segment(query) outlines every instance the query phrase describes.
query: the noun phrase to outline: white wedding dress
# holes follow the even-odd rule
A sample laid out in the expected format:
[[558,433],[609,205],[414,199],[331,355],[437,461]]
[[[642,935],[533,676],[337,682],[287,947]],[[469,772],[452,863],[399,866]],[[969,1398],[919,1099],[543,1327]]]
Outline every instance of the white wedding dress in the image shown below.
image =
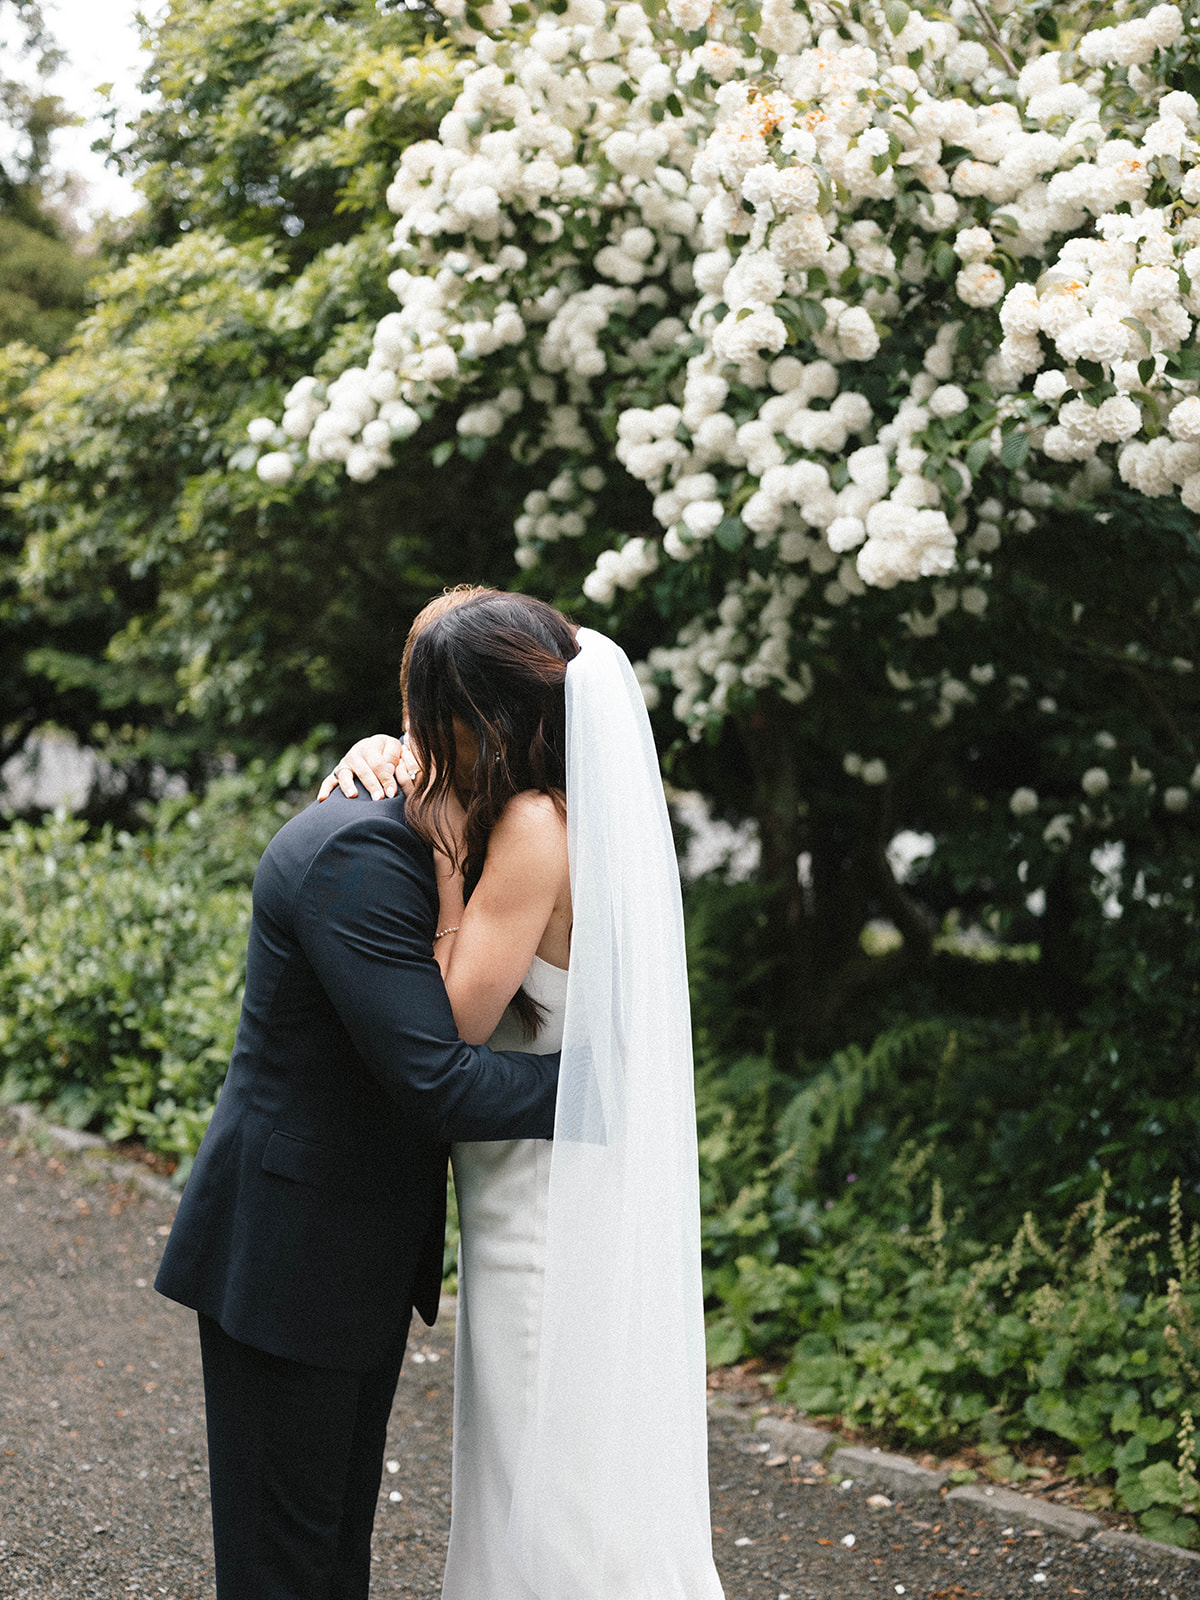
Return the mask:
[[[442,1600],[537,1600],[513,1562],[507,1538],[518,1452],[535,1399],[541,1323],[551,1145],[549,1140],[456,1143],[451,1152],[461,1231],[456,1336],[451,1531]],[[489,1042],[493,1049],[548,1053],[561,1049],[568,974],[535,956],[523,987],[545,1010],[536,1037],[529,1039],[507,1011]]]
[[623,651],[598,633],[579,629],[580,650],[566,671],[566,798],[572,910],[570,974],[534,959],[525,987],[548,1011],[532,1042],[506,1019],[491,1042],[510,1048],[562,1052],[553,1140],[459,1144],[452,1151],[462,1230],[457,1344],[452,1525],[442,1600],[725,1600],[711,1553],[698,1171],[689,1007],[678,867],[657,757],[640,685]]

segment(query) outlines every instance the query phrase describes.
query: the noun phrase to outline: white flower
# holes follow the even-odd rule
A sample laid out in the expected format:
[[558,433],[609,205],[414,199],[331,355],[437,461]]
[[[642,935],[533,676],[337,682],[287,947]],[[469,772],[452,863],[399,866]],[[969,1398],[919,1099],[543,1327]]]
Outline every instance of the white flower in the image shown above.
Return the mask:
[[1059,401],[1070,386],[1065,374],[1059,369],[1050,369],[1040,373],[1034,383],[1033,391],[1036,398],[1044,402],[1053,403]]
[[870,786],[879,786],[886,782],[888,777],[888,770],[885,762],[880,758],[875,758],[863,763],[859,774],[863,782]]
[[1012,793],[1009,802],[1009,809],[1015,817],[1022,817],[1034,814],[1037,810],[1039,805],[1039,799],[1036,791],[1028,787],[1020,787]]
[[1173,786],[1166,789],[1163,794],[1163,805],[1167,811],[1176,814],[1181,813],[1187,809],[1190,801],[1190,797],[1188,789],[1181,786]]
[[354,445],[348,450],[345,460],[345,469],[347,474],[353,481],[364,482],[372,481],[379,471],[391,465],[391,458],[386,452],[363,445]]
[[979,226],[961,230],[956,236],[953,247],[956,254],[965,262],[984,259],[995,250],[995,242],[991,233],[985,228]]
[[1107,398],[1096,411],[1097,429],[1100,438],[1111,443],[1121,442],[1133,436],[1140,429],[1142,422],[1141,406],[1126,394]]
[[843,553],[860,546],[866,537],[866,529],[862,520],[855,516],[839,516],[832,521],[826,530],[826,538],[831,549],[838,553]]
[[1184,440],[1200,440],[1200,397],[1190,396],[1179,402],[1172,410],[1167,420],[1167,428],[1174,438]]
[[1081,777],[1081,787],[1088,796],[1094,798],[1104,793],[1110,787],[1110,778],[1108,772],[1102,767],[1097,766],[1087,769]]
[[929,409],[935,417],[946,419],[960,414],[967,409],[969,402],[967,394],[957,385],[945,384],[936,389],[927,402]]
[[686,34],[693,34],[709,20],[709,14],[712,9],[712,0],[671,0],[667,8],[670,12],[670,20]]
[[767,250],[744,253],[725,276],[721,292],[726,303],[733,312],[746,305],[766,306],[776,300],[783,290],[786,275],[777,260]]
[[1016,336],[1034,336],[1042,329],[1042,311],[1034,285],[1019,281],[1006,295],[1000,313],[1001,326],[1006,334]]
[[722,321],[713,336],[712,342],[714,351],[721,359],[733,362],[741,362],[765,350],[775,354],[782,349],[787,339],[787,327],[774,312],[759,310],[740,318],[733,312]]
[[262,481],[272,487],[281,487],[291,481],[295,471],[295,465],[290,455],[282,450],[263,455],[256,463],[256,473]]
[[995,304],[1004,292],[1004,278],[1000,272],[983,261],[976,260],[968,263],[958,274],[955,283],[957,295],[966,305],[976,308],[984,308]]
[[1042,837],[1044,842],[1051,847],[1057,846],[1068,847],[1071,843],[1071,829],[1074,818],[1068,813],[1060,813],[1053,817],[1043,831]]
[[861,307],[852,307],[840,313],[836,326],[836,338],[842,352],[848,359],[858,361],[869,360],[879,351],[880,338],[870,313]]
[[724,507],[716,500],[695,500],[685,506],[682,515],[682,520],[694,537],[701,539],[710,536],[724,518]]
[[259,417],[252,420],[247,426],[247,434],[253,443],[261,444],[270,440],[275,431],[276,425],[271,418]]

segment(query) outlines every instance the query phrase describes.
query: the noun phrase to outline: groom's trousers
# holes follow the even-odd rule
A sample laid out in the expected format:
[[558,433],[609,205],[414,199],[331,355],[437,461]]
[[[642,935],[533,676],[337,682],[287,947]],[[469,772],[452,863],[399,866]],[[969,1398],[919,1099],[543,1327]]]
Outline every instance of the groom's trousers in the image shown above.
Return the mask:
[[217,1600],[367,1600],[370,1583],[370,1544],[381,1479],[388,1421],[407,1337],[406,1326],[378,1367],[364,1374],[313,1367],[263,1352],[229,1337],[214,1320],[199,1315],[205,1389]]

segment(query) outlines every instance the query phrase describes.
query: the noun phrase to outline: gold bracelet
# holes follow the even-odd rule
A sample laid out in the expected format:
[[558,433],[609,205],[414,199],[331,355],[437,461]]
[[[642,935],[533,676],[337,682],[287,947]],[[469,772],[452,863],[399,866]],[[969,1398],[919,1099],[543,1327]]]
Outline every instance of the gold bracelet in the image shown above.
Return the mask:
[[435,941],[460,930],[460,925],[453,925],[442,929],[435,933],[434,940]]

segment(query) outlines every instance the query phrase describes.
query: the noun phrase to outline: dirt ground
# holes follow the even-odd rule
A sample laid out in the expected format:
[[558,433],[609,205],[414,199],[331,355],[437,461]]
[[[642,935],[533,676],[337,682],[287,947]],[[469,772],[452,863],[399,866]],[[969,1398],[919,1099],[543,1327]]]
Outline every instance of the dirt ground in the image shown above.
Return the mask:
[[[169,1199],[138,1195],[122,1183],[89,1175],[85,1159],[53,1154],[10,1134],[0,1140],[0,1600],[110,1600],[123,1595],[208,1600],[213,1592],[200,1363],[192,1315],[158,1297],[150,1287],[173,1213]],[[1091,1600],[1200,1600],[1200,1572],[1194,1567],[1003,1527],[968,1507],[939,1500],[872,1508],[868,1485],[842,1486],[803,1463],[760,1452],[734,1417],[714,1419],[711,1432],[714,1547],[728,1600],[1012,1600],[1026,1596],[1084,1596]],[[397,1395],[376,1529],[373,1597],[428,1597],[438,1594],[449,1520],[453,1303],[431,1331],[416,1323]]]

